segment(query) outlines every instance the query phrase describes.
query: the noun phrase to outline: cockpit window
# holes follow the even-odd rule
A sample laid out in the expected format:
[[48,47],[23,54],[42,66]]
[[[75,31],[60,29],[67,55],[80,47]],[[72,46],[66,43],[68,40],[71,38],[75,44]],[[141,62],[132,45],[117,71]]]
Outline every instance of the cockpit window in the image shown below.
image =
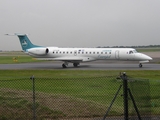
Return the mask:
[[129,51],[129,54],[133,54],[133,51]]
[[132,51],[135,53],[137,53],[137,51],[135,50]]
[[137,53],[137,51],[136,50],[133,50],[129,51],[129,54]]

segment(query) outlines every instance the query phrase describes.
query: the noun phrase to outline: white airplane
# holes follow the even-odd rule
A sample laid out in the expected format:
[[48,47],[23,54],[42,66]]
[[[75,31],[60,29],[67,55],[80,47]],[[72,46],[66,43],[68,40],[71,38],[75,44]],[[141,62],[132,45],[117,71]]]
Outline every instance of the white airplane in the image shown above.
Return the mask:
[[[153,59],[145,54],[139,53],[134,49],[132,48],[66,48],[52,47],[48,47],[40,46],[32,44],[26,34],[19,34],[15,33],[14,35],[18,36],[19,40],[20,40],[21,46],[24,52],[31,56],[35,58],[49,60],[63,61],[62,67],[65,68],[67,67],[69,63],[73,63],[73,66],[76,67],[81,63],[84,62],[88,62],[98,60],[114,60],[133,61],[139,61],[139,67],[142,67],[142,63],[150,62],[149,61]],[[10,34],[5,34],[8,35]]]

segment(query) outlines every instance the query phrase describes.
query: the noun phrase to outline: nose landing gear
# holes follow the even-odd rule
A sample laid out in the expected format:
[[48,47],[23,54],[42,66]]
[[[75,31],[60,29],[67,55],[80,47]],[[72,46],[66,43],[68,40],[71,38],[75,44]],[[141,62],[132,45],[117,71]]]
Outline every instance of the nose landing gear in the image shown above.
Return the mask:
[[148,63],[149,61],[150,60],[145,60],[143,61],[139,61],[139,68],[142,68],[143,67],[142,63]]
[[139,68],[142,68],[143,64],[142,66],[142,63],[139,63]]

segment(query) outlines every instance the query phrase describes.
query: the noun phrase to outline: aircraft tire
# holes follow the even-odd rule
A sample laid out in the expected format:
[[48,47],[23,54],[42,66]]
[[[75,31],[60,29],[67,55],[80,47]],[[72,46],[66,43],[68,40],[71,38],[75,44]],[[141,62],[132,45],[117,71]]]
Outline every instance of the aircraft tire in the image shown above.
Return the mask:
[[78,63],[73,63],[73,66],[76,67],[80,64]]
[[65,64],[62,64],[62,66],[63,68],[67,68]]
[[141,62],[139,65],[139,66],[141,69],[143,65],[142,64]]

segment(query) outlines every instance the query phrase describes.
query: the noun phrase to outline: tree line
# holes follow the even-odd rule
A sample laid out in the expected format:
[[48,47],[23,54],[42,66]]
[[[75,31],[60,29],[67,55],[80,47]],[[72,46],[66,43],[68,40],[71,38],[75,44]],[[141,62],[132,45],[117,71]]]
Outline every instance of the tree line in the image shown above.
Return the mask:
[[155,47],[153,48],[160,47],[160,45],[150,45],[144,46],[146,45],[142,45],[140,46],[105,46],[101,47],[103,46],[99,46],[96,48],[152,48]]

